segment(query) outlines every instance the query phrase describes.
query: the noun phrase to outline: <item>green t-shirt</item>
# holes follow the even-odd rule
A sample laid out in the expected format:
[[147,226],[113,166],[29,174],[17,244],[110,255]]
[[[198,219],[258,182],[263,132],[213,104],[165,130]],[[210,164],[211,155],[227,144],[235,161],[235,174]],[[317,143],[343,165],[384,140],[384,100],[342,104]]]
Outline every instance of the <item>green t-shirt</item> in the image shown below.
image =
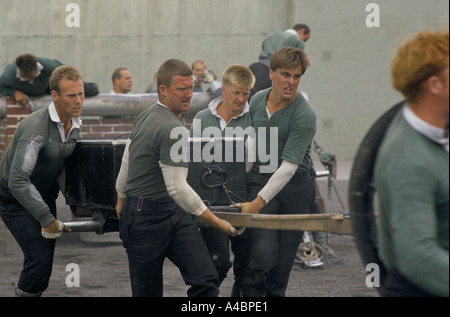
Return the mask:
[[[269,161],[259,154],[268,154],[271,165],[275,163],[271,159],[276,157],[277,163],[275,170],[270,171],[275,172],[283,160],[299,165],[297,172],[306,172],[310,170],[311,164],[311,144],[316,131],[316,115],[313,109],[303,96],[299,93],[296,99],[287,106],[273,113],[270,119],[268,118],[266,102],[269,94],[273,88],[271,88],[258,92],[252,99],[250,105],[250,113],[256,133],[257,152],[256,157],[257,164],[261,166],[269,165]],[[270,149],[276,150],[275,155]],[[275,138],[276,134],[273,132],[277,132],[277,138]]]
[[187,160],[185,156],[186,152],[188,137],[188,132],[181,121],[166,107],[158,103],[146,110],[138,117],[132,131],[131,140],[129,151],[129,161],[128,178],[126,188],[127,195],[133,197],[142,197],[149,200],[164,199],[171,200],[166,188],[162,172],[159,164],[160,162],[167,165],[188,167]]
[[15,62],[8,64],[3,73],[0,77],[0,95],[9,96],[13,97],[16,90],[22,91],[24,93],[31,96],[38,96],[50,93],[49,86],[49,80],[53,71],[55,69],[63,64],[57,60],[53,60],[44,58],[38,58],[38,62],[44,67],[41,72],[41,74],[34,79],[32,83],[26,81],[22,81],[16,77],[17,73],[17,67]]

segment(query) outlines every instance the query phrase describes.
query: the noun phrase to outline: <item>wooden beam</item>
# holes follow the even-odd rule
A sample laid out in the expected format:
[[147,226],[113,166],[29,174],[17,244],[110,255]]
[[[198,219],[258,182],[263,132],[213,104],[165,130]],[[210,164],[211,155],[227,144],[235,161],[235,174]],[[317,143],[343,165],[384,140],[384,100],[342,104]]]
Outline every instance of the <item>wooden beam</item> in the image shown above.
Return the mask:
[[[236,227],[257,228],[279,230],[318,231],[340,234],[352,234],[350,219],[344,218],[342,214],[338,213],[332,214],[306,214],[284,215],[249,214],[234,213],[225,212],[214,212],[215,215],[222,219],[226,220]],[[201,219],[197,217],[197,222],[204,223]]]

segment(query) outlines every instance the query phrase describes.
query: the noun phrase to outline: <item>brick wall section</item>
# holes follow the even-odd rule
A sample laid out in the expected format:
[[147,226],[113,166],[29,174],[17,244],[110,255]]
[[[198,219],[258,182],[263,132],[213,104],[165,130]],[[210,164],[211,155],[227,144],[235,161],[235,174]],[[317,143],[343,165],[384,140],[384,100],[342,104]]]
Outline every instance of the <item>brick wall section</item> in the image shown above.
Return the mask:
[[7,107],[6,108],[6,135],[8,138],[12,138],[16,129],[20,122],[30,114],[30,107],[26,106],[17,105],[13,98],[7,97],[6,100]]
[[0,159],[2,156],[7,147],[6,127],[6,121],[5,119],[1,119],[0,122]]
[[114,139],[125,135],[129,135],[132,129],[134,121],[134,118],[124,118],[119,117],[115,118],[91,119],[89,118],[83,119],[83,124],[80,137],[82,139]]
[[[83,125],[81,130],[80,139],[113,139],[121,137],[126,138],[131,132],[135,118],[124,118],[116,117],[118,118],[96,119],[83,119]],[[20,121],[24,119],[27,115],[18,113],[21,109],[14,107],[8,107],[7,112],[7,118],[0,120],[0,159],[2,158],[11,141],[15,131]]]
[[[6,96],[6,118],[1,120],[0,125],[0,160],[5,152],[11,141],[15,131],[19,123],[30,114],[30,108],[17,105],[14,99]],[[2,221],[0,221],[0,256],[8,256],[17,253],[18,249],[16,244],[13,238]]]
[[13,98],[7,98],[6,117],[6,138],[12,138],[16,129],[20,122],[30,114],[30,107],[26,106],[17,105]]
[[0,140],[0,157],[2,157],[4,152],[5,152],[11,141],[15,131],[20,122],[30,114],[30,109],[27,105],[26,107],[19,105],[17,105],[14,99],[6,96],[6,119],[1,120],[0,129],[1,133]]
[[[83,117],[83,125],[81,130],[80,139],[107,139],[126,138],[131,133],[134,122],[134,117],[110,117],[106,118],[98,117]],[[29,115],[30,109],[20,106],[16,106],[14,101],[12,98],[8,103],[6,118],[0,120],[0,159],[2,158],[20,121]],[[192,119],[184,120],[185,125],[189,130],[192,120]]]

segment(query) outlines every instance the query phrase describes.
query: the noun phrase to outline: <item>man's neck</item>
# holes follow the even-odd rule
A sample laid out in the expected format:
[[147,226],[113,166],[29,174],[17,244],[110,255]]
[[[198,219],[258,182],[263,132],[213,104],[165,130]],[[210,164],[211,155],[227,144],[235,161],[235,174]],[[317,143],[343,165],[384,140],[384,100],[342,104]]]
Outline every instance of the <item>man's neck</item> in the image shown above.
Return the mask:
[[409,107],[414,113],[418,117],[429,124],[436,127],[444,129],[449,121],[448,106],[439,105],[436,101],[425,98],[421,98],[418,102],[408,102]]
[[165,100],[160,98],[158,101],[158,103],[170,110],[177,118],[181,119],[182,115],[181,112],[177,112],[172,109]]
[[231,119],[232,119],[238,116],[241,112],[234,112],[232,111],[222,103],[217,107],[217,113],[220,117],[224,119],[227,124]]
[[274,93],[273,90],[269,93],[269,95],[267,99],[267,106],[271,115],[275,112],[287,106],[291,103],[296,99],[298,95],[298,91],[295,95],[295,96],[290,99],[286,99],[282,98]]

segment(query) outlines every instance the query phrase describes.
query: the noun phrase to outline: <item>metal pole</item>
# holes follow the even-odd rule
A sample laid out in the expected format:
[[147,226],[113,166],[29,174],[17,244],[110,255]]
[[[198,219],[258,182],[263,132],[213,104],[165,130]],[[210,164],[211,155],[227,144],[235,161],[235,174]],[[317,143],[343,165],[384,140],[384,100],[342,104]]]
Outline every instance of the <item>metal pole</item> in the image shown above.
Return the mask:
[[100,222],[92,219],[88,219],[86,220],[81,220],[77,221],[65,222],[63,223],[71,229],[71,232],[96,232],[99,230],[100,226]]
[[[155,92],[148,94],[124,94],[118,95],[104,94],[100,94],[94,97],[90,97],[85,99],[83,106],[82,116],[130,116],[139,114],[141,111],[154,104],[158,101],[158,96]],[[212,99],[211,93],[194,93],[192,97],[190,106],[188,111],[182,115],[186,118],[193,118],[198,111],[205,109]],[[39,97],[29,97],[29,104],[31,113],[43,108],[48,107],[52,101],[51,95],[44,95]],[[6,98],[0,96],[0,120],[6,116]]]

